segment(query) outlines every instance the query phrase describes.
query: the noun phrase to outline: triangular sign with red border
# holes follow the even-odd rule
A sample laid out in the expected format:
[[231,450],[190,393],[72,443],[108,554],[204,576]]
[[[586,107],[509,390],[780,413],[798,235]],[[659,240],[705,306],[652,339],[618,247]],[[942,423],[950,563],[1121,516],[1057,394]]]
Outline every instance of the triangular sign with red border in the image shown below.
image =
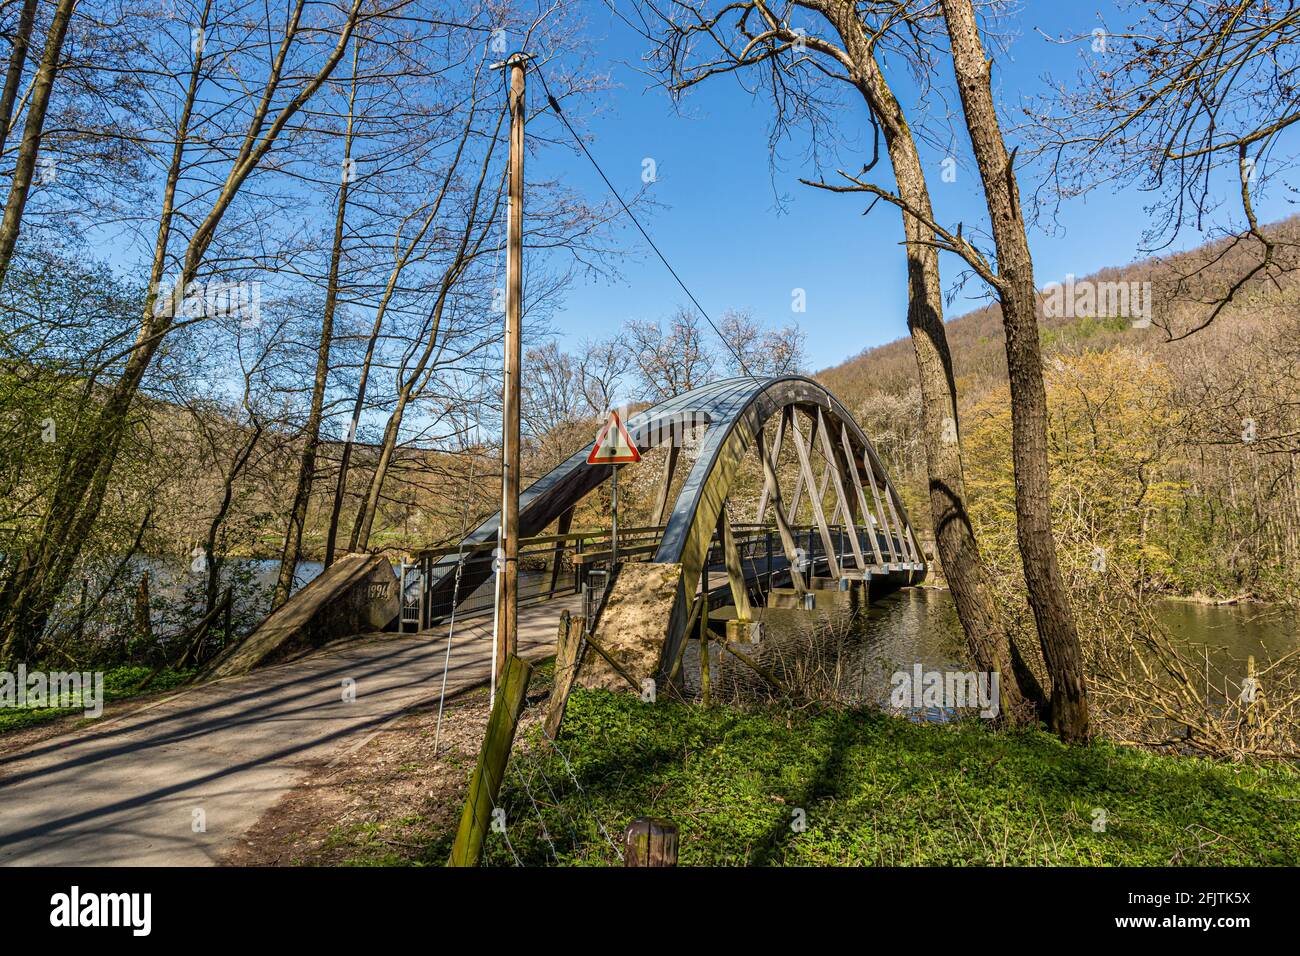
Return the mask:
[[635,463],[641,461],[641,456],[620,418],[617,411],[611,411],[609,417],[600,431],[587,460],[588,464],[604,464]]

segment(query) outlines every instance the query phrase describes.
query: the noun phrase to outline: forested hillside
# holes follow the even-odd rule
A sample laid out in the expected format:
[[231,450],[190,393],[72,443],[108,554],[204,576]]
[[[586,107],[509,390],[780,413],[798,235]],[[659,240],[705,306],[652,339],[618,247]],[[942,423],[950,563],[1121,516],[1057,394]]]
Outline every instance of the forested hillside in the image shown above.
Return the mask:
[[[1040,320],[1050,407],[1055,516],[1065,565],[1121,567],[1144,587],[1183,594],[1201,593],[1219,598],[1244,594],[1295,600],[1300,572],[1300,491],[1296,469],[1300,446],[1300,287],[1287,280],[1247,285],[1209,326],[1185,337],[1131,315],[1055,315],[1040,296]],[[973,512],[983,540],[1014,571],[1014,518],[1006,366],[999,310],[993,303],[947,323],[960,404],[960,420]],[[929,523],[915,365],[910,341],[899,340],[863,353],[817,376],[854,409],[890,464],[918,525]],[[1212,296],[1217,275],[1230,273],[1232,264],[1222,247],[1211,246],[1181,255],[1079,277],[1075,283],[1151,283],[1159,317],[1196,306],[1176,298],[1170,278],[1204,266],[1203,290]],[[1300,221],[1292,219],[1272,228],[1289,239],[1300,229]]]

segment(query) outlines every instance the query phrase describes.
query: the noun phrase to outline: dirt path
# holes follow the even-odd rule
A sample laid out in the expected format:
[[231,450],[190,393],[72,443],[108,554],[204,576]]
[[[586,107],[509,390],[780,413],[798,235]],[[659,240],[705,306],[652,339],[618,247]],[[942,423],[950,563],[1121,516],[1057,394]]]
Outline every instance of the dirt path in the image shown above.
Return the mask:
[[[0,756],[0,864],[87,865],[202,865],[215,863],[247,843],[242,838],[277,802],[310,774],[346,766],[347,756],[374,739],[410,708],[436,702],[442,677],[446,633],[364,639],[245,676],[192,688],[132,712]],[[488,680],[490,665],[490,620],[478,619],[458,629],[448,672],[448,696],[458,698]],[[534,661],[551,654],[560,610],[577,611],[576,596],[520,611],[520,651]],[[355,688],[355,700],[345,699],[348,687]]]

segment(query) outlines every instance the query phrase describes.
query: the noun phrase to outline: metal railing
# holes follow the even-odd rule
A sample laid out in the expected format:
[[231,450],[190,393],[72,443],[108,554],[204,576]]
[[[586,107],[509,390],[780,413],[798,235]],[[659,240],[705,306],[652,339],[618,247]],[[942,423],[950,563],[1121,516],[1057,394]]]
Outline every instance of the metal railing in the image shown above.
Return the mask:
[[[492,613],[496,598],[496,577],[493,564],[496,541],[476,545],[423,551],[401,566],[402,630],[428,628],[450,617],[454,592],[457,618]],[[584,616],[593,623],[610,581],[611,535],[607,529],[522,538],[519,547],[519,605],[526,606],[569,594],[583,594]],[[788,581],[790,567],[775,525],[737,524],[732,528],[747,585],[755,602],[780,581]],[[657,550],[664,530],[663,526],[620,528],[617,552],[619,563],[649,560]],[[796,548],[803,552],[805,574],[824,573],[828,563],[821,536],[815,525],[791,528]],[[715,532],[704,566],[709,575],[711,590],[727,585],[725,557],[720,539]],[[464,587],[440,588],[438,598],[430,588],[435,566],[452,567],[462,561],[460,574]],[[850,568],[854,559],[847,526],[829,527],[838,563]],[[869,530],[862,527],[856,529],[861,550],[871,564]],[[882,552],[887,549],[881,534]]]

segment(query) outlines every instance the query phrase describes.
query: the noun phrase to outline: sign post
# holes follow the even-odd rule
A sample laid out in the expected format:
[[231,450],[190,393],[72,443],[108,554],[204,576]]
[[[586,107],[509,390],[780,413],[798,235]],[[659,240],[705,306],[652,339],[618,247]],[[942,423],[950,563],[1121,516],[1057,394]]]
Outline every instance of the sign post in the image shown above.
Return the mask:
[[618,558],[618,465],[626,463],[635,463],[641,460],[640,454],[622,422],[617,410],[611,410],[608,418],[599,432],[587,460],[588,464],[597,465],[608,464],[611,468],[611,498],[612,514],[611,537],[611,571],[616,567]]
[[611,570],[617,566],[618,554],[618,465],[611,464],[611,505],[612,509],[611,526]]

